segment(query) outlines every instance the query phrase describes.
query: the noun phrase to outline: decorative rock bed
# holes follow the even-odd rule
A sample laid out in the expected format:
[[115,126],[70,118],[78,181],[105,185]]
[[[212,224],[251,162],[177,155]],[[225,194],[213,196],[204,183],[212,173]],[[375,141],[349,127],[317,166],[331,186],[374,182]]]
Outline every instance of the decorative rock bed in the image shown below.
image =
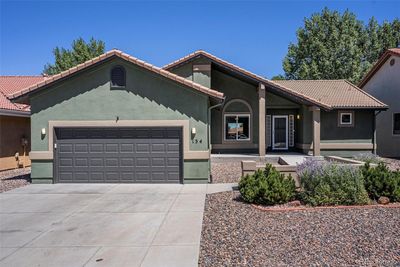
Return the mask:
[[4,171],[0,171],[0,192],[4,192],[7,191],[30,184],[30,175],[31,169],[32,168],[28,167],[27,168],[23,168]]
[[398,266],[400,262],[400,208],[387,206],[362,207],[341,209],[342,208],[308,209],[299,211],[281,212],[264,212],[241,201],[238,191],[207,195],[204,213],[199,266]]

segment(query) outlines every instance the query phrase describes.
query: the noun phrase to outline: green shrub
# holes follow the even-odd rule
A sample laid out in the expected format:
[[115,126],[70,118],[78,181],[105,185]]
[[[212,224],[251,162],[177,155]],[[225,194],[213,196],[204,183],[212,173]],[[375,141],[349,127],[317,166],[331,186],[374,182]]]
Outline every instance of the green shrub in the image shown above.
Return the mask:
[[247,202],[259,204],[270,205],[287,203],[289,201],[294,197],[295,193],[295,183],[290,174],[286,179],[284,174],[280,174],[271,164],[267,164],[264,170],[258,170],[252,175],[247,175],[241,178],[239,185],[239,190],[243,199]]
[[377,164],[383,162],[383,159],[376,155],[370,152],[362,152],[364,153],[360,153],[354,156],[353,155],[353,159],[364,162],[369,163],[373,163]]
[[301,182],[302,190],[299,195],[304,203],[314,206],[327,205],[344,205],[365,204],[369,203],[368,195],[365,189],[363,177],[361,171],[357,168],[350,166],[324,162],[311,159],[306,161],[298,166],[297,173]]
[[377,200],[380,196],[388,197],[393,202],[400,201],[400,171],[390,171],[387,166],[383,163],[379,163],[377,167],[371,167],[369,163],[367,163],[361,168],[364,178],[365,182],[365,186],[370,198]]

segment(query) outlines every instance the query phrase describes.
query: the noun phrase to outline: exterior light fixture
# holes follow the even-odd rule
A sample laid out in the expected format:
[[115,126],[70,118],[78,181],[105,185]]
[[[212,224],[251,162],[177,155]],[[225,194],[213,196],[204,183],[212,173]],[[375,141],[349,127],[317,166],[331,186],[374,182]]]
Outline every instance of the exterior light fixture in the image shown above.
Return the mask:
[[46,135],[46,129],[44,128],[41,129],[41,134],[44,135]]
[[299,121],[300,118],[300,115],[298,113],[296,117]]
[[191,130],[192,135],[196,135],[196,129],[194,126]]

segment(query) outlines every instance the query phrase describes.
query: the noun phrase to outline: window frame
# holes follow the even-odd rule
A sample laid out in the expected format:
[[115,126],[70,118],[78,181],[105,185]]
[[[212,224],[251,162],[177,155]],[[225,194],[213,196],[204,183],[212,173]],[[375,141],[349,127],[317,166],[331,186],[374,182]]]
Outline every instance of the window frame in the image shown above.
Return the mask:
[[[126,88],[126,71],[125,67],[124,67],[121,65],[116,65],[112,67],[110,71],[110,82],[111,88],[118,88],[116,89]],[[122,86],[117,85],[113,84],[113,70],[115,69],[118,68],[122,69],[123,73],[123,81],[124,85]]]
[[[354,111],[338,111],[338,127],[354,127]],[[350,121],[349,123],[345,122],[345,124],[342,120],[343,115],[350,115]]]
[[395,122],[394,118],[395,120],[395,115],[398,114],[399,114],[400,117],[400,112],[393,112],[392,115],[392,135],[395,136],[400,136],[400,132],[398,133],[394,133]]
[[[224,132],[223,130],[224,136],[224,141],[227,142],[247,142],[251,141],[251,113],[224,113],[224,119],[223,124]],[[248,118],[248,138],[244,139],[238,139],[238,134],[236,130],[236,138],[234,139],[227,139],[226,136],[226,118],[229,117],[236,117],[236,125],[239,117],[244,117]]]

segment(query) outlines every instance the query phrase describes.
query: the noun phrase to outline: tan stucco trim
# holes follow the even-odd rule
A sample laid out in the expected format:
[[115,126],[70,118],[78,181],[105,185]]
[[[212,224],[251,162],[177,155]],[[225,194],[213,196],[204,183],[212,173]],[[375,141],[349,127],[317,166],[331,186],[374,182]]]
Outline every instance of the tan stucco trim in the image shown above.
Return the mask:
[[[320,149],[348,149],[352,150],[355,149],[373,149],[373,144],[371,143],[320,143]],[[296,146],[297,148],[302,149],[310,150],[313,149],[313,144],[307,144],[297,143]]]
[[[189,144],[190,140],[190,129],[188,120],[121,120],[117,121],[111,120],[99,120],[97,121],[49,121],[48,124],[47,134],[48,136],[48,151],[33,151],[35,159],[53,159],[53,152],[54,130],[55,127],[166,127],[170,126],[175,127],[182,127],[183,131],[183,159],[209,159],[210,154],[208,150],[204,151],[194,151],[190,150]],[[41,152],[35,154],[36,152]]]
[[210,152],[208,151],[187,151],[184,156],[185,161],[186,160],[195,159],[209,159],[210,155]]
[[51,151],[31,151],[29,154],[30,159],[33,160],[52,160],[53,158],[53,152]]
[[313,128],[313,145],[314,143],[313,151],[313,155],[315,156],[319,156],[321,147],[320,144],[320,108],[315,106],[311,108],[312,112]]
[[266,98],[265,100],[266,94],[265,85],[261,83],[260,82],[258,89],[258,95],[259,103],[258,101],[259,107],[259,156],[265,156],[266,150],[266,122],[265,118],[266,114]]

